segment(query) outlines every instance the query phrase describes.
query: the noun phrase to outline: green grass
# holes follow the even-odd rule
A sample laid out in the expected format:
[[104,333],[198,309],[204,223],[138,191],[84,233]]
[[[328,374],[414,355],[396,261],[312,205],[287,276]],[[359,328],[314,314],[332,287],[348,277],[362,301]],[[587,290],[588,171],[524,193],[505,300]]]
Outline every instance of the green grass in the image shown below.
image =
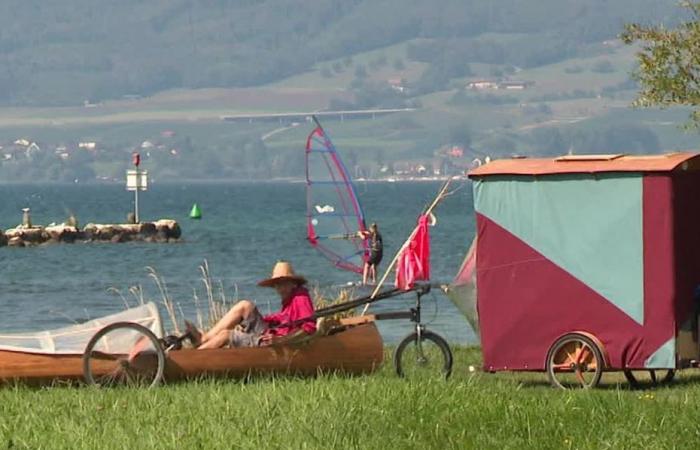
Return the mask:
[[12,387],[0,389],[0,448],[62,449],[135,448],[163,449],[270,448],[397,448],[694,448],[698,439],[700,384],[691,371],[670,387],[644,391],[632,390],[613,375],[603,376],[609,380],[602,388],[589,391],[561,391],[548,387],[544,375],[469,373],[468,366],[480,362],[478,349],[456,349],[455,374],[449,381],[431,380],[405,381],[394,376],[390,363],[373,375],[354,377],[331,375],[307,379],[290,377],[256,379],[248,382],[206,380],[170,385],[151,390],[55,387],[42,389]]

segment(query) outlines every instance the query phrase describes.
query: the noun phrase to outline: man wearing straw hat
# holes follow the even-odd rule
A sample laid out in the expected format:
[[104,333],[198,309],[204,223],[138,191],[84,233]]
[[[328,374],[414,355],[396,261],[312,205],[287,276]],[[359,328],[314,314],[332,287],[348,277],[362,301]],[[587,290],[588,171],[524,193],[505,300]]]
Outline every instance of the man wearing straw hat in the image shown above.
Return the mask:
[[259,286],[274,288],[280,296],[282,308],[280,312],[262,316],[253,302],[249,300],[242,300],[235,304],[223,318],[207,332],[203,333],[195,328],[191,323],[186,321],[186,327],[192,338],[193,344],[200,349],[218,348],[227,346],[236,347],[252,347],[269,344],[274,338],[283,336],[302,331],[308,334],[313,334],[316,329],[315,321],[309,321],[296,326],[291,323],[312,316],[314,309],[308,291],[304,286],[306,280],[303,276],[296,275],[290,263],[286,261],[278,261],[274,266],[271,277],[259,282]]

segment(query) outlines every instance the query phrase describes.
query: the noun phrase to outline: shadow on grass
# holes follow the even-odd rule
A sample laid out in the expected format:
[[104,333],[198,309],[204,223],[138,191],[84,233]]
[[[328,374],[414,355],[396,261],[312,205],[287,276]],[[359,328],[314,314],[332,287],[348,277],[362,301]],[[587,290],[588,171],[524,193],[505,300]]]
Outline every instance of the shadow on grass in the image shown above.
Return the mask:
[[[622,371],[608,372],[604,373],[598,386],[594,388],[595,390],[608,391],[620,390],[631,391],[646,391],[664,389],[683,388],[696,386],[700,386],[700,370],[687,369],[682,371],[678,371],[675,379],[669,382],[655,384],[642,382],[635,386],[629,383],[624,376]],[[548,380],[545,372],[513,372],[485,373],[481,372],[481,382],[486,382],[490,379],[506,383],[512,383],[514,387],[527,388],[548,388],[556,389]]]

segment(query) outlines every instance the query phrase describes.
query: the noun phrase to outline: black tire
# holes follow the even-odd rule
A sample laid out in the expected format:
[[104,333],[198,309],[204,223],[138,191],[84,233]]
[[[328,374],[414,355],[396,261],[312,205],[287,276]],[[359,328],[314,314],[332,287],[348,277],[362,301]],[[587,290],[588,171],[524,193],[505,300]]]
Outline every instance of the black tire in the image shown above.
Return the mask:
[[404,378],[433,377],[449,378],[452,369],[453,359],[452,353],[446,341],[438,335],[427,330],[421,333],[419,342],[417,333],[413,333],[405,337],[396,348],[393,358],[394,365],[397,375]]
[[623,371],[625,377],[631,386],[636,389],[640,388],[655,387],[672,382],[675,377],[675,369],[654,369],[632,370],[628,369]]
[[[602,351],[594,341],[585,335],[577,333],[570,333],[559,338],[549,349],[546,361],[546,369],[549,381],[554,386],[562,389],[577,388],[582,388],[586,389],[595,387],[599,384],[605,365]],[[573,354],[574,360],[570,360]]]
[[[160,340],[147,328],[134,322],[117,322],[100,329],[91,339],[87,345],[83,357],[83,371],[85,382],[89,385],[103,386],[124,385],[143,387],[152,387],[160,383],[164,375],[165,367],[165,353]],[[122,353],[111,353],[102,349],[108,341],[101,341],[111,334],[122,333],[130,331],[141,335],[134,345],[143,348],[132,355]]]

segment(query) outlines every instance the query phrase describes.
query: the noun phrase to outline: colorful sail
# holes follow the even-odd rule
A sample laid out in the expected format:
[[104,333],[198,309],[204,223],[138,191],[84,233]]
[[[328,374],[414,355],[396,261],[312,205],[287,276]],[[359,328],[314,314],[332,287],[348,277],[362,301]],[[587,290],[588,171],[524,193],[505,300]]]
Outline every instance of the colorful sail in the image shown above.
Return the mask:
[[363,212],[350,177],[332,142],[316,119],[317,126],[308,136],[306,146],[307,216],[307,238],[310,244],[319,251],[338,268],[362,274],[365,256],[368,251],[367,237],[363,234],[366,230]]

